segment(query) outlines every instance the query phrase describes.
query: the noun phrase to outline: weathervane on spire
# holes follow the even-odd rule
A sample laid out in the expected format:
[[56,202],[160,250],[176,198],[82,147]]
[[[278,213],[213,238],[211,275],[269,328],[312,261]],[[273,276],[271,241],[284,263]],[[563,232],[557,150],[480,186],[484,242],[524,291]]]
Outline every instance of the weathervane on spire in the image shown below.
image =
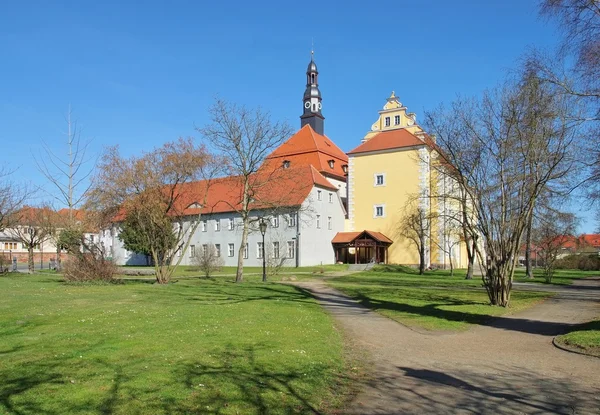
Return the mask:
[[311,38],[311,60],[313,60],[314,56],[314,38]]

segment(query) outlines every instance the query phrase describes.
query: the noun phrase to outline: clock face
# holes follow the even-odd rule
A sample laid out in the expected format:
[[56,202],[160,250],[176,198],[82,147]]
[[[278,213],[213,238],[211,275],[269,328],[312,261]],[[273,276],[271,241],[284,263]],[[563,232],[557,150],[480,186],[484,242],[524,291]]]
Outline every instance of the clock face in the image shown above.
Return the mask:
[[306,101],[304,106],[306,107],[304,108],[308,108],[306,109],[310,108],[311,105],[309,101]]
[[322,109],[322,105],[319,101],[318,105],[318,109],[321,110]]

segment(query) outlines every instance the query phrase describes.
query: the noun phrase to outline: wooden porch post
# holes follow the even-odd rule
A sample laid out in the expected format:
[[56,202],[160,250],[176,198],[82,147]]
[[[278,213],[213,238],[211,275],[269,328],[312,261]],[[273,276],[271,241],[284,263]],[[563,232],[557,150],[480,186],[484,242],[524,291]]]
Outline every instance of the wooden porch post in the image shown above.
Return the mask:
[[355,264],[358,264],[358,249],[360,248],[356,247],[355,248]]

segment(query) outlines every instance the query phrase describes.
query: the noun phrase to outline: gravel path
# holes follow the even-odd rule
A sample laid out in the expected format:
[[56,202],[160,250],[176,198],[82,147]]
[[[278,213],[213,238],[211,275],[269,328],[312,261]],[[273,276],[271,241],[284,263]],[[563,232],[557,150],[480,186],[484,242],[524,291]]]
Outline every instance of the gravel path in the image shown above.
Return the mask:
[[[373,377],[345,412],[349,414],[390,414],[413,413],[476,414],[484,413],[503,414],[521,413],[600,414],[600,359],[562,351],[552,346],[552,338],[575,324],[590,320],[600,315],[600,278],[578,281],[576,286],[550,288],[558,293],[555,297],[519,314],[494,319],[484,326],[478,326],[466,332],[449,334],[419,333],[365,308],[322,282],[299,282],[294,284],[310,291],[338,321],[357,345],[370,352]],[[542,290],[547,288],[531,284],[519,284],[514,290]]]

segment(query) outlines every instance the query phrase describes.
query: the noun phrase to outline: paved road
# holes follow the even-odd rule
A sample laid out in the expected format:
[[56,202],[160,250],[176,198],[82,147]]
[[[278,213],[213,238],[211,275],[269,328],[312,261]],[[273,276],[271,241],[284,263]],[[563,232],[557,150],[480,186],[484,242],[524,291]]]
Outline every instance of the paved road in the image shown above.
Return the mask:
[[[497,414],[543,414],[600,414],[600,359],[562,351],[552,346],[552,337],[565,331],[574,324],[590,320],[600,315],[600,279],[577,281],[577,287],[552,288],[559,294],[539,305],[516,315],[494,319],[489,324],[476,327],[466,332],[448,334],[420,333],[366,309],[322,282],[300,282],[295,284],[311,291],[320,302],[340,323],[357,345],[369,351],[372,359],[373,379],[367,383],[348,409],[348,414],[390,414],[413,413],[474,414],[484,413]],[[523,285],[514,289],[538,289],[542,287]]]

